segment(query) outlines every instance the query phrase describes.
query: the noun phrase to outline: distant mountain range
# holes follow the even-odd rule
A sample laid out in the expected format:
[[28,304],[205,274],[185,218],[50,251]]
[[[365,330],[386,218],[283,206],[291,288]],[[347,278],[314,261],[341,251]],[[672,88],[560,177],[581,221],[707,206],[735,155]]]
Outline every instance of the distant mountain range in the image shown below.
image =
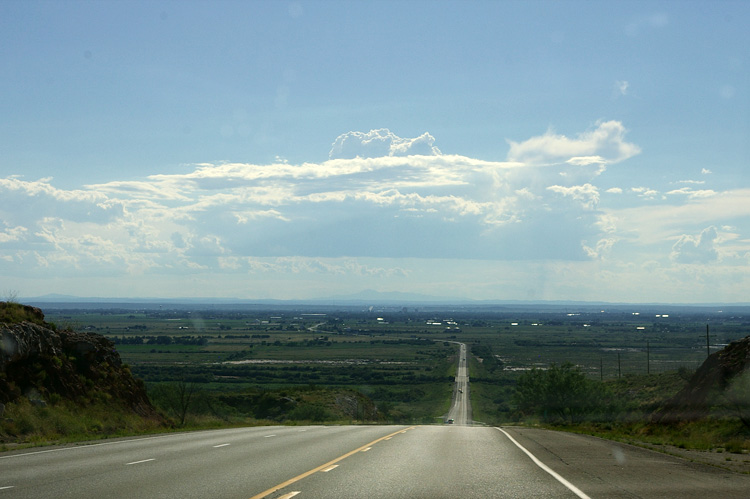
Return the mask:
[[281,300],[277,299],[252,299],[205,297],[178,298],[132,297],[123,298],[101,297],[83,297],[53,293],[35,297],[17,298],[20,303],[36,305],[60,305],[64,304],[68,307],[86,304],[87,307],[99,308],[103,306],[144,305],[151,307],[170,305],[198,306],[202,305],[228,307],[233,305],[245,307],[280,306],[377,306],[398,307],[402,306],[417,307],[429,306],[440,307],[481,308],[495,307],[524,309],[533,308],[549,308],[554,309],[575,307],[583,310],[605,308],[612,310],[636,306],[644,308],[688,308],[709,309],[716,311],[726,308],[735,311],[739,308],[750,310],[750,303],[690,303],[686,304],[674,303],[630,303],[594,302],[563,300],[538,300],[534,301],[518,300],[475,300],[464,298],[452,298],[405,292],[384,292],[368,289],[357,293],[312,299]]

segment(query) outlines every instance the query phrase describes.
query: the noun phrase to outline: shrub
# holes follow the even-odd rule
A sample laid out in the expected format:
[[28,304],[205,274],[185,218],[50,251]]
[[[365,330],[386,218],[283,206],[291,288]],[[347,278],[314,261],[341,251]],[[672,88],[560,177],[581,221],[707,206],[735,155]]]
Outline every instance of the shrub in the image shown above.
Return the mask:
[[602,383],[590,379],[577,367],[570,363],[559,365],[553,364],[547,369],[532,369],[519,377],[514,400],[520,413],[526,416],[538,416],[545,423],[577,423],[611,417],[613,410],[612,394]]

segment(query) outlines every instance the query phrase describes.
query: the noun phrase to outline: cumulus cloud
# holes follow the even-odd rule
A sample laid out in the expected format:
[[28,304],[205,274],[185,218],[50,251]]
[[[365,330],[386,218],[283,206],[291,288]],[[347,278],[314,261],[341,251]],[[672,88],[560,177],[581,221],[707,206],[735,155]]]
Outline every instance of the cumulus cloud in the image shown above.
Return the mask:
[[507,158],[510,161],[536,165],[555,164],[572,161],[580,162],[582,158],[595,159],[603,164],[609,164],[621,162],[640,153],[640,148],[634,144],[625,141],[626,130],[620,122],[616,121],[598,122],[595,129],[580,134],[576,137],[572,138],[549,131],[543,135],[531,138],[522,142],[508,141],[510,147]]
[[670,255],[670,259],[678,263],[697,264],[704,264],[713,262],[718,259],[718,253],[715,243],[718,237],[717,229],[713,226],[710,226],[701,231],[697,236],[687,234],[683,234],[674,244]]
[[11,227],[3,229],[0,229],[0,243],[6,243],[16,241],[20,241],[28,231],[25,227],[18,226],[16,227]]
[[648,199],[654,199],[659,197],[659,192],[653,189],[641,186],[639,187],[635,187],[631,188],[631,192],[635,193],[640,197]]
[[600,259],[605,257],[605,255],[609,253],[614,245],[618,240],[615,238],[604,238],[597,241],[594,247],[589,246],[584,243],[583,248],[586,253],[590,258],[595,259]]
[[380,128],[366,133],[354,131],[343,134],[336,138],[329,153],[329,159],[376,158],[390,156],[397,156],[401,157],[415,155],[435,156],[441,154],[440,150],[434,146],[435,138],[427,132],[416,138],[402,138],[396,135],[386,128]]
[[[55,188],[52,178],[29,182],[13,176],[0,181],[0,246],[6,249],[22,240],[27,245],[17,258],[36,259],[40,268],[94,269],[132,273],[264,272],[281,264],[275,259],[296,259],[294,266],[284,260],[285,271],[370,273],[383,276],[389,271],[333,264],[330,259],[386,258],[421,258],[516,260],[551,259],[579,261],[606,254],[617,239],[613,223],[601,217],[599,188],[593,183],[607,165],[637,153],[637,147],[624,141],[624,128],[617,122],[605,122],[573,139],[549,134],[516,144],[510,161],[488,161],[457,155],[444,155],[434,146],[435,140],[428,132],[416,138],[401,138],[386,129],[346,133],[336,138],[327,162],[292,164],[282,159],[266,164],[233,162],[196,164],[180,173],[155,175],[127,181],[116,180],[71,190]],[[550,168],[537,159],[555,161],[559,168]],[[21,216],[15,206],[32,206]]]
[[[347,133],[337,138],[328,161],[293,164],[280,158],[267,164],[232,162],[194,164],[177,173],[63,189],[51,179],[27,180],[17,176],[0,179],[0,272],[9,278],[41,280],[59,276],[71,281],[83,275],[108,277],[118,285],[129,278],[134,290],[143,281],[159,287],[162,279],[148,280],[152,274],[171,280],[186,295],[199,295],[208,280],[223,283],[233,279],[236,286],[223,292],[240,296],[250,278],[257,290],[283,281],[310,286],[308,296],[315,296],[320,280],[357,279],[413,279],[417,267],[434,282],[436,260],[440,269],[497,268],[511,269],[553,268],[562,275],[573,266],[586,265],[601,283],[608,280],[604,266],[634,269],[646,261],[651,269],[698,272],[700,263],[745,266],[750,249],[747,222],[750,218],[750,189],[719,191],[703,188],[698,181],[671,181],[675,189],[663,193],[651,187],[605,187],[618,179],[606,179],[606,167],[638,153],[639,147],[627,142],[620,122],[605,122],[586,132],[570,137],[550,133],[512,144],[507,161],[491,161],[440,153],[431,134],[405,140],[386,130]],[[641,289],[642,282],[633,277],[633,289]],[[493,287],[490,276],[482,286]]]
[[588,184],[568,187],[556,185],[547,187],[547,189],[578,201],[586,208],[591,209],[599,202],[599,191],[595,186]]

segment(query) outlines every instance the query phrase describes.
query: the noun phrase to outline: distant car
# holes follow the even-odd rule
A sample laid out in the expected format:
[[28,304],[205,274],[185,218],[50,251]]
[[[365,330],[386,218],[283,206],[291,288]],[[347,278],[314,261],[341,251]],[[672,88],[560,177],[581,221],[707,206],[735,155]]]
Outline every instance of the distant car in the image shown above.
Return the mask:
[[450,418],[446,420],[446,424],[452,424],[454,423],[454,419],[452,418]]

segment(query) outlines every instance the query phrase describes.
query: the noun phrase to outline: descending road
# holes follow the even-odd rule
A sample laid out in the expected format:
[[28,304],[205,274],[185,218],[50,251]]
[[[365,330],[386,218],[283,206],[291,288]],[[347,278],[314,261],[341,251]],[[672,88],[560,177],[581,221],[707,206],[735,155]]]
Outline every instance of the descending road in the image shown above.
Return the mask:
[[643,449],[579,435],[535,429],[471,425],[466,345],[460,345],[454,400],[448,416],[456,420],[454,425],[414,426],[352,426],[260,427],[181,433],[107,441],[94,444],[0,453],[0,498],[235,498],[240,499],[285,498],[311,499],[316,498],[517,498],[521,497],[580,498],[745,498],[750,490],[750,477],[684,461]]
[[469,377],[467,359],[467,349],[465,343],[452,342],[459,345],[459,352],[457,370],[453,391],[451,407],[446,417],[446,421],[453,421],[453,424],[460,425],[470,425],[472,421],[470,398],[470,392]]

